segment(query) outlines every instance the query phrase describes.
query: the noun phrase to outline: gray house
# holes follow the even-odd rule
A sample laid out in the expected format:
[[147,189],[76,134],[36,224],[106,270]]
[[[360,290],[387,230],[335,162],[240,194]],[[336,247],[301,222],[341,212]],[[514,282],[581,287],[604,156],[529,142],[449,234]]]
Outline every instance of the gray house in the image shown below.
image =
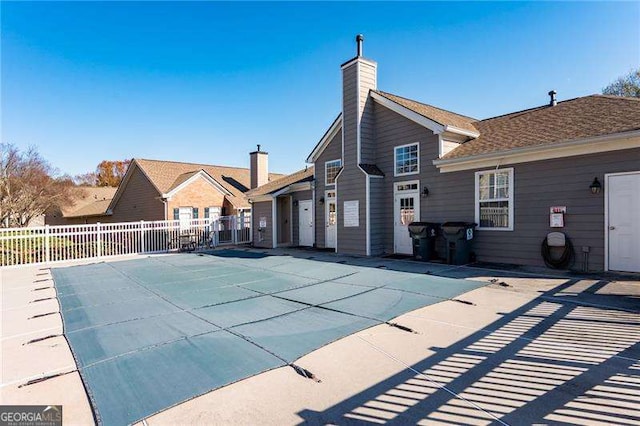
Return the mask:
[[[362,56],[362,38],[358,37],[358,55],[341,66],[343,80],[341,112],[306,159],[313,167],[255,190],[254,208],[254,241],[258,246],[306,245],[333,249],[340,253],[370,256],[386,254],[411,254],[412,248],[407,226],[412,221],[444,222],[449,221],[476,222],[474,251],[479,261],[529,265],[545,265],[541,256],[541,243],[550,231],[561,231],[571,239],[578,262],[588,263],[589,269],[640,272],[640,99],[595,95],[557,102],[553,91],[549,104],[492,118],[480,120],[377,90],[377,63]],[[300,208],[313,208],[302,216]]]

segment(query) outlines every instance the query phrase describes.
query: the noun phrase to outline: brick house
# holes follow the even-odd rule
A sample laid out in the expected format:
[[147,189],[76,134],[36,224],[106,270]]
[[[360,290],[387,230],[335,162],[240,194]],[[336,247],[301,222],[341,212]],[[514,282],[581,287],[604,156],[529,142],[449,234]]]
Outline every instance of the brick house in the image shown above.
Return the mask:
[[120,185],[108,202],[102,202],[91,215],[83,216],[83,223],[104,223],[165,220],[183,220],[201,218],[214,218],[219,216],[240,214],[250,211],[251,207],[245,196],[246,192],[284,175],[268,173],[268,153],[259,149],[250,154],[251,168],[243,168],[191,163],[143,159],[133,159]]

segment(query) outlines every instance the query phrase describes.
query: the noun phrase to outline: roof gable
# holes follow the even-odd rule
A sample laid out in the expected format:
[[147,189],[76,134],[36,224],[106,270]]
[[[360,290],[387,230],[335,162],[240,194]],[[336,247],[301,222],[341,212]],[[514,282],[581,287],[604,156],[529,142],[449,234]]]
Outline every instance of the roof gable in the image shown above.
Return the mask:
[[[243,168],[180,162],[143,159],[133,159],[121,184],[109,207],[110,211],[116,206],[117,202],[128,183],[135,170],[139,170],[146,178],[160,196],[166,195],[203,171],[203,176],[223,192],[230,203],[237,207],[249,207],[244,195],[250,183],[250,172],[248,168]],[[272,180],[285,176],[281,174],[270,173],[268,177]]]
[[198,179],[203,179],[221,193],[228,196],[233,195],[228,190],[205,171],[202,169],[192,172],[188,172],[178,176],[173,184],[166,193],[162,194],[165,199],[173,196],[180,191],[185,188]]
[[479,135],[478,130],[474,124],[478,121],[473,118],[454,113],[446,110],[388,93],[376,90],[370,92],[370,96],[376,101],[384,106],[429,129],[437,134],[448,132],[474,138]]
[[314,163],[326,148],[333,139],[338,132],[342,129],[342,112],[336,118],[316,145],[306,160],[307,163]]

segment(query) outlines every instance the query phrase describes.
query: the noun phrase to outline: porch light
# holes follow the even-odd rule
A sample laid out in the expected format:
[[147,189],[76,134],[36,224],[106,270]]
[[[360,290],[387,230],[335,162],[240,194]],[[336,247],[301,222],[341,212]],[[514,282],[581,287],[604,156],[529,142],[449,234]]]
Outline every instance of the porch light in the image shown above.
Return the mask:
[[602,184],[599,181],[597,177],[595,177],[589,188],[591,189],[592,194],[599,194],[602,188]]
[[425,186],[424,185],[422,193],[422,197],[424,198],[428,197],[429,193],[429,191],[427,187]]
[[325,203],[325,199],[323,195],[319,200],[320,205],[321,204],[324,204]]
[[298,200],[294,200],[293,203],[294,206],[298,206],[299,202]]

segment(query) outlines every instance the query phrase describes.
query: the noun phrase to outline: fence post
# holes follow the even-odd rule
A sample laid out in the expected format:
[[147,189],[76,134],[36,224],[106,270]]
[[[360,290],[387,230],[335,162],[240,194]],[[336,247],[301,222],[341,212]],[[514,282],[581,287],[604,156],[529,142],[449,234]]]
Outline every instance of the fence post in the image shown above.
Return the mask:
[[235,246],[237,243],[238,238],[237,237],[238,233],[237,224],[237,215],[233,215],[232,217],[231,215],[231,227],[233,231],[232,232],[232,242]]
[[145,241],[144,224],[144,220],[141,220],[140,223],[140,236],[141,248],[140,246],[141,251],[139,252],[144,253],[146,252],[145,247]]
[[45,225],[45,263],[49,263],[51,258],[50,253],[50,227],[49,225]]
[[97,241],[97,258],[100,258],[102,253],[102,247],[101,228],[101,223],[97,221],[96,225]]

